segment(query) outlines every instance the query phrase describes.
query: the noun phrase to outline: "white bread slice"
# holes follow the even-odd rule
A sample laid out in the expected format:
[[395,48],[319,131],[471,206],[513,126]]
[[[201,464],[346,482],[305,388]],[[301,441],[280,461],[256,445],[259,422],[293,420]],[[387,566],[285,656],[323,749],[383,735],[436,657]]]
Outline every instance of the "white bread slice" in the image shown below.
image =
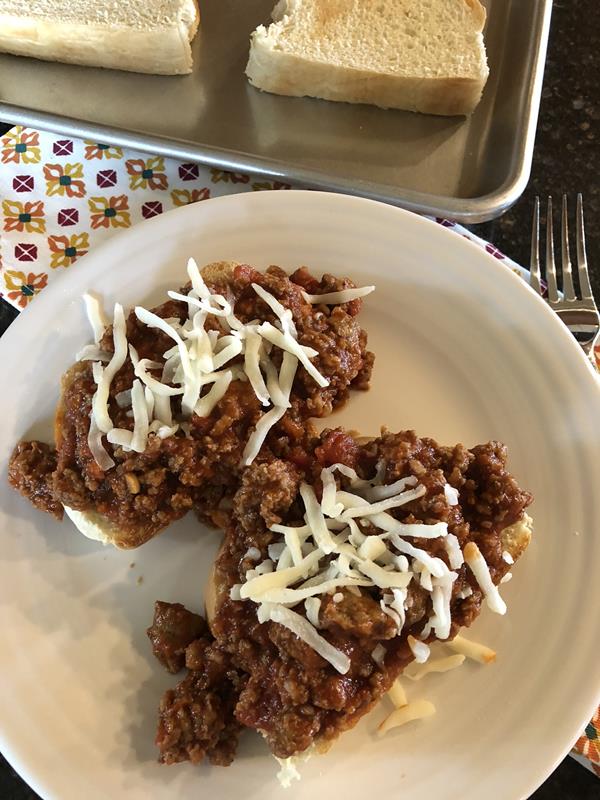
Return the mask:
[[0,0],[0,51],[39,59],[138,72],[169,75],[190,73],[192,69],[191,41],[195,35],[199,24],[199,12],[196,0],[26,0]]
[[488,75],[488,69],[482,33],[487,13],[478,0],[280,0],[273,11],[273,23],[267,28],[260,25],[252,35],[249,59],[246,70],[250,83],[259,89],[283,95],[305,96],[443,115],[470,114],[478,104]]

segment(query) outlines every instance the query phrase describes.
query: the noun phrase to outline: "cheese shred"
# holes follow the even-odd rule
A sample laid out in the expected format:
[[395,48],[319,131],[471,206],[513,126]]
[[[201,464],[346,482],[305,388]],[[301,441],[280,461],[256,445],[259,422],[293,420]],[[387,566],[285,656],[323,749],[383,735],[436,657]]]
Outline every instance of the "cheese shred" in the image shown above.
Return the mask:
[[394,711],[379,725],[378,732],[380,737],[393,729],[404,725],[412,721],[429,717],[435,714],[435,706],[430,702],[426,700],[416,700]]
[[[93,373],[97,387],[92,400],[92,417],[94,425],[90,430],[89,444],[95,460],[105,470],[113,467],[114,463],[102,444],[101,437],[105,433],[110,444],[144,452],[150,435],[165,439],[180,431],[188,437],[191,416],[208,417],[223,398],[233,380],[247,380],[265,411],[248,437],[242,465],[249,465],[255,459],[271,429],[291,406],[290,395],[299,363],[322,389],[330,383],[311,361],[320,354],[314,349],[300,344],[292,310],[286,307],[271,293],[255,282],[251,286],[275,316],[275,323],[255,320],[246,324],[237,319],[230,301],[207,286],[195,261],[189,258],[187,269],[191,284],[189,294],[167,291],[169,299],[187,305],[187,319],[176,316],[165,318],[140,306],[135,307],[134,312],[139,322],[168,336],[175,345],[162,354],[163,362],[140,358],[135,348],[127,343],[125,317],[121,305],[115,304],[112,326],[114,349],[112,354],[98,347],[109,325],[98,299],[87,293],[83,297],[95,344],[83,347],[77,354],[77,361],[93,360]],[[127,437],[123,432],[117,433],[110,416],[109,407],[112,381],[129,356],[134,369],[135,378],[145,386],[146,414],[141,409],[139,391],[133,392],[133,385],[121,391],[116,399],[120,408],[131,402],[135,425],[129,446],[124,444]],[[279,372],[271,356],[273,346],[283,350]],[[361,296],[372,291],[373,287],[357,290],[344,290]],[[217,320],[220,327],[205,325],[210,317]],[[340,296],[335,302],[347,302]]]
[[430,673],[441,673],[449,671],[462,665],[465,660],[465,656],[461,654],[457,654],[449,656],[433,659],[429,659],[426,663],[419,665],[411,664],[404,670],[403,675],[408,678],[414,681],[420,680]]
[[497,654],[493,649],[481,644],[467,639],[459,635],[446,643],[448,647],[456,652],[464,655],[465,657],[483,664],[488,664],[494,662]]

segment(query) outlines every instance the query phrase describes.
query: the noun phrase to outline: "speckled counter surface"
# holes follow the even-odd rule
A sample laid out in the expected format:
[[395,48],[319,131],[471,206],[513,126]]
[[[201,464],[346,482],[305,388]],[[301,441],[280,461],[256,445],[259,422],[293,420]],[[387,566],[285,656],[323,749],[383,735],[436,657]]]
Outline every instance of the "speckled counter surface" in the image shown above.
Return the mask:
[[517,262],[527,266],[529,262],[531,219],[534,197],[538,195],[545,200],[548,193],[557,198],[565,191],[573,201],[577,191],[584,194],[587,229],[587,246],[592,283],[596,297],[600,299],[600,18],[597,0],[558,0],[554,4],[552,25],[531,179],[523,197],[500,219],[471,228],[481,236],[489,240]]
[[[597,0],[560,0],[555,6],[538,132],[531,180],[525,193],[515,206],[499,220],[473,227],[474,231],[495,244],[515,260],[527,266],[529,258],[531,215],[535,195],[560,194],[566,192],[573,196],[580,190],[585,197],[588,242],[588,253],[592,283],[596,297],[600,298],[600,18]],[[600,796],[600,780],[568,757],[539,790],[534,793],[531,800],[597,800]],[[34,800],[37,796],[16,774],[0,756],[0,800]],[[0,299],[0,334],[6,329],[17,313]],[[7,128],[0,123],[0,133]]]

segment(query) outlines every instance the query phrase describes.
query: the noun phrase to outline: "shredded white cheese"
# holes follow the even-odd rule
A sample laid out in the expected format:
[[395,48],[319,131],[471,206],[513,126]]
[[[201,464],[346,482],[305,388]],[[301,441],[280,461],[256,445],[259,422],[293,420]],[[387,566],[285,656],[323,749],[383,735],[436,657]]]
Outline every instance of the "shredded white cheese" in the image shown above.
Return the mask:
[[414,663],[407,666],[404,671],[403,675],[414,681],[420,680],[426,675],[430,673],[441,673],[449,671],[462,665],[465,660],[465,656],[461,654],[456,654],[450,656],[432,659],[429,659],[426,663],[419,665]]
[[409,635],[407,641],[410,649],[414,656],[416,662],[419,664],[425,663],[428,659],[430,655],[430,649],[428,645],[414,638],[413,636]]
[[309,359],[318,353],[312,349],[302,346],[290,334],[280,331],[268,322],[263,322],[258,329],[261,336],[274,345],[288,352],[296,357],[308,373],[320,387],[324,388],[329,385],[329,380],[322,375],[314,366]]
[[459,502],[459,493],[457,489],[451,486],[447,483],[445,483],[444,488],[444,492],[447,503],[451,506],[456,506]]
[[292,315],[291,310],[286,308],[270,293],[256,283],[252,283],[252,287],[261,299],[266,302],[279,318],[282,330],[286,334],[290,334],[295,338],[297,334]]
[[102,433],[98,428],[93,413],[90,415],[90,424],[87,442],[91,453],[95,461],[102,470],[106,471],[115,466],[115,463],[105,449],[102,443]]
[[479,549],[474,542],[470,542],[465,546],[464,553],[465,561],[471,570],[477,582],[485,596],[488,607],[494,612],[502,615],[506,613],[507,608],[499,593],[498,589],[492,580],[488,566]]
[[93,331],[94,340],[97,345],[103,337],[105,329],[109,324],[101,304],[97,297],[89,293],[84,293],[83,298],[87,316]]
[[133,384],[132,389],[132,406],[134,417],[134,428],[130,446],[132,450],[142,453],[146,448],[149,424],[148,415],[148,411],[145,399],[144,390],[140,380],[136,379]]
[[389,689],[387,694],[395,707],[400,708],[408,704],[407,696],[399,678],[398,678]]
[[346,674],[350,668],[350,660],[347,655],[333,647],[324,637],[320,636],[312,625],[303,617],[292,610],[276,604],[270,611],[269,617],[271,621],[279,623],[290,630],[309,645],[341,674]]
[[302,295],[306,301],[312,304],[322,304],[329,305],[344,304],[368,295],[375,290],[375,286],[365,286],[367,287],[349,288],[334,292],[321,294],[312,294],[302,291]]
[[[269,431],[290,407],[290,394],[299,362],[322,388],[330,383],[311,362],[318,354],[316,350],[299,344],[291,310],[283,306],[277,298],[257,284],[253,284],[254,291],[267,304],[277,317],[275,325],[258,320],[245,324],[235,317],[229,299],[208,289],[194,260],[188,261],[188,274],[193,287],[188,294],[170,291],[168,297],[187,305],[187,318],[162,318],[138,305],[134,313],[140,322],[167,335],[175,344],[163,354],[163,361],[140,359],[134,348],[129,346],[129,354],[136,378],[144,384],[147,415],[147,425],[137,400],[133,403],[132,396],[120,391],[119,407],[133,406],[131,414],[139,423],[132,437],[133,449],[143,453],[150,434],[165,438],[180,430],[189,435],[187,421],[194,415],[207,417],[225,395],[232,380],[248,380],[259,402],[267,408],[249,437],[243,459],[243,465],[250,464],[258,453]],[[108,406],[112,380],[127,358],[126,326],[122,306],[115,305],[113,324],[114,351],[112,355],[99,349],[98,345],[108,324],[97,299],[87,293],[83,298],[96,343],[79,350],[78,360],[93,360],[97,387],[92,404],[95,428],[90,437],[92,453],[105,470],[111,458],[103,449],[97,433],[111,434],[107,441],[123,447],[124,433],[115,433]],[[273,346],[284,350],[279,373],[270,356]],[[218,320],[220,329],[206,328],[209,317]]]
[[301,776],[297,769],[294,759],[294,757],[290,757],[283,759],[273,756],[280,765],[280,769],[277,774],[277,778],[282,788],[289,788],[294,780],[300,780]]
[[304,502],[306,511],[306,521],[310,528],[312,536],[315,542],[316,546],[322,550],[324,554],[332,553],[335,549],[335,543],[331,534],[327,527],[322,509],[318,502],[313,487],[303,482],[300,487],[300,494]]
[[269,411],[262,415],[256,425],[255,430],[248,440],[243,453],[242,463],[245,467],[252,463],[258,454],[264,442],[269,431],[283,416],[286,410],[284,407],[274,407]]
[[[341,671],[344,654],[328,643],[327,634],[319,635],[322,596],[330,594],[332,602],[342,604],[363,590],[379,590],[379,608],[395,623],[397,636],[403,631],[413,583],[428,593],[432,610],[420,633],[421,641],[408,635],[408,644],[418,665],[429,660],[430,650],[425,641],[433,634],[440,640],[448,640],[452,626],[451,603],[457,572],[466,559],[479,582],[485,584],[475,552],[468,545],[463,556],[457,537],[449,533],[447,523],[407,524],[399,522],[386,510],[404,505],[407,495],[413,499],[424,496],[428,490],[413,477],[401,479],[378,493],[386,469],[380,464],[372,480],[361,479],[353,469],[337,464],[321,470],[322,491],[320,501],[312,485],[301,483],[299,494],[304,506],[304,524],[297,526],[274,524],[269,529],[282,538],[269,544],[268,559],[248,572],[239,592],[240,601],[252,600],[258,607],[257,614],[260,621],[284,622],[296,635]],[[444,558],[431,556],[428,551],[409,542],[408,538],[439,541],[446,552]],[[338,472],[350,482],[353,492],[338,487],[334,472]],[[466,597],[470,591],[467,586],[457,596]],[[382,655],[376,646],[373,657],[376,661]],[[443,665],[434,664],[429,671],[441,669]],[[458,664],[459,657],[443,664]],[[291,610],[300,605],[302,614]]]
[[464,562],[464,559],[458,538],[452,534],[448,534],[444,540],[444,545],[448,554],[450,567],[454,570],[460,568]]
[[108,442],[119,447],[121,447],[127,450],[132,450],[131,443],[133,434],[131,430],[116,428],[114,428],[108,432],[107,437]]
[[496,652],[488,647],[465,638],[462,636],[458,635],[454,638],[446,643],[448,647],[458,653],[462,654],[468,658],[483,664],[487,664],[496,660]]
[[90,360],[92,361],[109,362],[111,358],[112,354],[107,351],[102,350],[96,345],[87,344],[76,354],[76,361],[83,361]]
[[304,601],[306,616],[309,622],[317,629],[320,627],[319,619],[319,615],[321,603],[321,599],[317,597],[309,597]]
[[92,412],[97,428],[104,433],[108,433],[113,427],[108,410],[108,402],[111,383],[115,375],[125,362],[127,355],[127,345],[125,319],[122,306],[116,302],[114,307],[113,326],[113,333],[114,353],[109,363],[98,370],[99,379],[96,391],[92,399]]
[[379,735],[383,735],[393,728],[399,727],[409,722],[414,720],[427,718],[435,713],[435,706],[430,702],[426,700],[416,700],[393,711],[381,724],[378,729]]
[[386,648],[380,643],[378,643],[371,653],[371,657],[378,666],[383,667],[385,659],[386,652]]
[[261,337],[257,332],[249,330],[246,336],[246,344],[244,358],[244,368],[256,396],[263,406],[269,406],[271,399],[260,368],[260,357],[263,341]]

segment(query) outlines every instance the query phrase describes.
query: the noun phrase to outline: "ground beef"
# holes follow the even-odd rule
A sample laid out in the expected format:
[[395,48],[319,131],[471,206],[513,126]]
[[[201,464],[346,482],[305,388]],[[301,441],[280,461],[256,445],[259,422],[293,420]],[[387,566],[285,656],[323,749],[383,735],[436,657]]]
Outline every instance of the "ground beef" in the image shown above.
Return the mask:
[[187,610],[184,606],[156,601],[153,624],[147,632],[153,646],[154,655],[167,670],[173,673],[186,666],[187,674],[174,689],[167,690],[161,700],[156,738],[160,763],[171,764],[187,760],[197,764],[206,757],[212,764],[228,766],[235,756],[241,726],[234,716],[234,709],[247,678],[234,668],[230,656],[216,644],[203,617]]
[[[234,382],[226,396],[208,418],[192,417],[189,438],[181,431],[165,439],[150,435],[144,453],[126,452],[121,448],[115,448],[112,454],[117,466],[106,472],[101,471],[92,456],[87,442],[91,401],[95,387],[89,362],[76,368],[64,385],[62,435],[53,482],[53,493],[60,502],[80,510],[93,509],[114,523],[117,546],[134,548],[195,507],[201,507],[208,517],[219,510],[220,497],[233,495],[238,482],[239,466],[246,441],[260,413],[258,402],[248,383]],[[113,399],[110,404],[111,417],[118,427],[132,429],[132,421]],[[124,379],[122,373],[132,369],[128,361],[116,377],[114,394],[131,384],[133,373]],[[217,492],[220,496],[215,507],[208,502]],[[141,342],[134,338],[134,345],[141,348]]]
[[[334,604],[332,596],[323,596],[319,617],[321,635],[350,658],[350,672],[341,676],[333,667],[287,629],[272,622],[259,624],[254,603],[230,600],[228,587],[244,581],[249,564],[245,556],[249,547],[257,547],[264,558],[269,543],[279,538],[267,529],[274,519],[290,525],[302,524],[302,509],[294,495],[300,478],[312,483],[319,498],[321,490],[319,474],[323,465],[340,461],[356,469],[360,477],[371,478],[383,468],[385,484],[415,474],[428,490],[424,496],[390,511],[398,520],[411,523],[445,521],[462,546],[474,540],[483,551],[496,584],[508,567],[501,557],[501,533],[504,528],[520,519],[531,498],[506,471],[506,449],[494,442],[470,450],[461,445],[447,449],[410,431],[386,433],[372,442],[360,445],[351,435],[339,430],[325,432],[319,440],[310,440],[306,454],[291,467],[267,460],[247,471],[233,504],[233,518],[216,564],[217,582],[221,587],[212,629],[219,647],[228,653],[238,670],[250,676],[236,703],[235,716],[242,725],[260,730],[275,755],[282,758],[303,751],[317,739],[323,744],[353,726],[378,700],[413,657],[407,642],[408,634],[419,635],[432,610],[430,596],[417,583],[409,587],[405,625],[399,637],[391,620],[380,608],[378,590],[362,589],[359,597],[343,589],[341,602]],[[468,626],[479,613],[483,595],[465,564],[458,571],[451,602],[453,636],[461,626]],[[448,562],[448,556],[440,540],[414,538],[415,545]],[[459,505],[450,505],[443,490],[447,482],[459,491]],[[386,649],[384,665],[375,662],[371,654],[380,642]],[[338,474],[339,487],[349,489],[349,479]],[[468,587],[473,593],[465,599],[459,595]],[[368,536],[370,526],[360,523]],[[304,614],[302,604],[293,609]]]
[[197,641],[189,646],[194,651],[188,660],[200,669],[190,669],[182,681],[173,689],[166,691],[159,705],[159,719],[156,741],[160,754],[159,759],[161,763],[170,764],[188,760],[197,764],[206,757],[214,765],[227,766],[233,761],[242,727],[234,716],[234,709],[245,680],[231,665],[229,657],[208,637]]
[[325,431],[319,444],[315,450],[315,455],[317,460],[322,467],[327,467],[337,463],[342,463],[353,468],[356,463],[360,449],[356,439],[348,432],[341,429],[330,430]]
[[396,635],[396,626],[390,616],[383,612],[379,604],[369,594],[364,594],[357,596],[342,588],[339,593],[343,595],[343,599],[339,602],[334,602],[332,595],[326,595],[322,601],[319,620],[324,629],[335,630],[336,628],[345,633],[350,633],[363,638],[371,638],[381,640],[386,640],[392,638]]
[[355,321],[363,302],[359,300],[336,306],[312,305],[303,298],[302,291],[309,284],[312,294],[323,294],[356,286],[350,279],[324,275],[320,282],[313,279],[305,268],[297,271],[288,279],[285,272],[277,267],[269,267],[264,274],[244,265],[237,268],[235,273],[234,290],[238,298],[234,311],[246,322],[258,317],[275,323],[276,318],[270,308],[256,296],[250,284],[258,283],[277,298],[285,307],[291,309],[299,343],[316,349],[318,354],[313,360],[313,364],[329,381],[329,386],[320,389],[304,370],[298,370],[294,384],[294,393],[303,405],[303,416],[324,417],[346,401],[350,388],[368,389],[374,358],[367,350],[367,335]]
[[36,441],[18,443],[11,456],[8,469],[8,478],[10,485],[18,491],[38,508],[49,513],[60,521],[63,516],[63,505],[54,498],[52,475],[56,468],[56,453],[55,449],[46,444]]
[[[297,495],[301,475],[294,465],[282,460],[273,460],[268,462],[255,462],[243,472],[240,486],[233,500],[233,509],[242,537],[245,533],[254,540],[258,537],[260,531],[266,531],[273,524],[281,523],[282,515],[289,510]],[[257,546],[255,541],[253,546]]]
[[[240,482],[240,466],[245,445],[263,411],[249,383],[235,380],[210,415],[202,418],[193,415],[187,437],[181,430],[163,441],[151,433],[144,453],[126,452],[103,441],[117,465],[104,473],[95,461],[87,444],[92,397],[96,389],[90,362],[79,362],[64,377],[56,461],[38,445],[22,446],[13,457],[11,484],[39,507],[59,515],[63,504],[81,511],[92,509],[111,522],[118,547],[136,547],[195,507],[201,519],[220,526],[227,525],[231,500]],[[309,416],[324,416],[345,401],[350,387],[367,388],[374,357],[367,350],[367,340],[356,319],[361,306],[360,300],[338,306],[311,305],[302,294],[308,285],[312,293],[320,294],[355,285],[349,280],[325,276],[318,282],[304,268],[289,278],[283,270],[272,266],[263,274],[246,265],[237,266],[227,286],[214,286],[219,291],[227,291],[237,317],[247,322],[258,318],[275,323],[278,319],[250,285],[258,282],[291,310],[300,342],[319,351],[312,363],[329,379],[329,386],[322,390],[302,368],[298,369],[291,396],[291,408],[269,435],[262,451],[269,457],[284,458],[295,463],[304,456]],[[156,359],[174,344],[165,333],[142,324],[132,312],[127,319],[127,338],[141,358]],[[129,358],[112,381],[108,408],[115,427],[131,430],[134,424],[126,409],[118,407],[115,396],[131,387],[134,379],[133,366]],[[171,300],[153,310],[158,316],[183,320],[188,316],[186,303]],[[111,354],[113,350],[112,327],[107,328],[99,346]],[[272,354],[276,368],[280,365],[281,351],[274,347]],[[218,328],[218,320],[209,319],[206,327]]]
[[186,648],[195,640],[208,633],[208,627],[203,617],[189,611],[182,605],[178,603],[173,604],[160,601],[156,601],[154,609],[154,617],[152,626],[148,628],[147,635],[152,643],[154,655],[167,670],[174,674],[180,671],[186,662]]

